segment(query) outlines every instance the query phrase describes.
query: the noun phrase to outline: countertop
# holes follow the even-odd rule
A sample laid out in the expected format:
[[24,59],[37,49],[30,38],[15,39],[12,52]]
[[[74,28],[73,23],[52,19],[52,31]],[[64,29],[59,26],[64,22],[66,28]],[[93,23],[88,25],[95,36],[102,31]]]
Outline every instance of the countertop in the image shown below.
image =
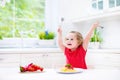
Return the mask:
[[[3,53],[38,53],[43,52],[47,53],[50,52],[55,53],[59,53],[63,52],[59,49],[61,48],[6,48],[4,49],[0,49],[0,53],[2,54]],[[91,52],[102,52],[111,53],[115,53],[120,54],[120,49],[89,49],[86,51]]]
[[0,80],[120,80],[120,70],[114,69],[112,70],[108,69],[104,70],[106,69],[94,69],[82,70],[82,72],[73,74],[63,74],[57,73],[55,69],[44,69],[44,72],[35,72],[31,73],[33,72],[27,73],[20,73],[18,68],[7,68],[3,67],[5,68],[0,68]]

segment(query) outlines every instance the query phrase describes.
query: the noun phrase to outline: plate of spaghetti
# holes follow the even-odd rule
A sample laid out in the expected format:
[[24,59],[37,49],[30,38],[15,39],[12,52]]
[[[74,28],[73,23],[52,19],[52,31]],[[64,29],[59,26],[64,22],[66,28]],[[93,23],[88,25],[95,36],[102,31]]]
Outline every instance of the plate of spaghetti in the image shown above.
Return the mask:
[[83,69],[79,68],[73,68],[70,64],[66,64],[65,66],[59,69],[57,69],[57,71],[58,73],[67,74],[79,73],[83,72]]

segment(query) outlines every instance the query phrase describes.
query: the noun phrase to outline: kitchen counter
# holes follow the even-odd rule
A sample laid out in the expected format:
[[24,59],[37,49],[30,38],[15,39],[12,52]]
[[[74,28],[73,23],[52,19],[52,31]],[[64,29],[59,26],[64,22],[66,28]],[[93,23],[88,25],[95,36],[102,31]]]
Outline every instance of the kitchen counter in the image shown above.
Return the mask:
[[80,73],[72,74],[63,74],[57,73],[55,69],[44,69],[44,72],[37,72],[31,73],[33,72],[29,73],[20,73],[18,68],[7,68],[3,67],[5,68],[0,68],[0,80],[64,80],[62,79],[67,80],[120,80],[120,70],[114,69],[110,70],[100,69],[92,69],[84,70]]
[[[46,52],[46,53],[51,52],[56,53],[57,52],[58,53],[63,52],[59,49],[61,48],[7,48],[3,49],[0,49],[0,54],[5,53],[33,53]],[[102,52],[111,53],[115,53],[120,54],[120,49],[88,49],[88,52]]]

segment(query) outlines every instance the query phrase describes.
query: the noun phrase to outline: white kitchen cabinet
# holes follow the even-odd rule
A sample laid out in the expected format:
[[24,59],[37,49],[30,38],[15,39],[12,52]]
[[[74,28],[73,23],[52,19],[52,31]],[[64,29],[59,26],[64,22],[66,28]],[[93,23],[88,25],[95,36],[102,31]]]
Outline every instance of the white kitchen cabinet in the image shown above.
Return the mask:
[[[113,20],[115,18],[119,18],[120,14],[120,1],[118,0],[83,0],[85,1],[79,0],[76,1],[72,0],[67,1],[69,0],[66,1],[62,0],[59,2],[63,5],[58,7],[60,7],[59,13],[61,13],[60,17],[64,17],[65,19],[66,24],[73,23],[81,23],[79,22],[83,23],[85,20],[85,22],[92,21],[93,21],[93,22],[97,20],[98,21],[109,20],[109,19]],[[72,5],[74,6],[71,6]]]
[[31,63],[34,63],[39,65],[45,68],[52,68],[59,67],[65,64],[65,57],[63,53],[58,53],[60,52],[56,53],[52,52],[47,53],[45,52],[42,52],[38,53],[23,53],[19,54],[21,53],[11,54],[0,54],[0,67],[19,67],[21,64],[21,66],[25,66]]
[[33,49],[35,48],[30,49],[26,48],[27,49],[0,49],[0,67],[19,67],[21,64],[21,66],[25,66],[29,64],[30,63],[34,63],[42,66],[46,68],[50,68],[55,66],[57,65],[61,65],[65,64],[65,58],[63,53],[57,48],[37,48]]
[[118,53],[113,53],[99,52],[87,52],[86,59],[86,63],[87,61],[88,68],[92,68],[95,69],[93,68],[106,69],[120,69],[120,54]]
[[71,24],[71,20],[72,20],[79,17],[84,16],[88,14],[88,9],[90,5],[90,1],[88,0],[83,0],[85,1],[81,0],[59,0],[58,9],[58,14],[60,15],[58,15],[60,18],[63,17],[65,18],[65,22],[70,22]]
[[18,54],[0,54],[0,67],[14,67],[19,66],[20,59],[20,55]]
[[34,53],[30,54],[32,53],[28,54],[30,53],[25,54],[21,54],[21,57],[20,64],[24,66],[30,63],[34,63],[39,65],[45,68],[54,68],[56,66],[65,64],[65,59],[63,54],[61,53],[56,53],[48,52],[50,53],[43,52],[45,53]]
[[[45,49],[47,48],[43,49],[42,48],[40,49],[32,49],[16,50],[17,49],[12,50],[6,49],[0,50],[0,67],[19,67],[20,65],[24,66],[28,65],[28,64],[33,62],[34,63],[44,67],[45,68],[55,68],[59,67],[64,66],[65,62],[66,62],[64,54],[60,51],[62,50],[56,49]],[[120,50],[118,49],[88,49],[88,51],[86,55],[86,60],[88,68],[89,69],[120,69]]]
[[[101,50],[99,51],[90,51],[88,50],[86,57],[86,64],[87,62],[88,69],[120,69],[120,53],[117,53],[113,51],[114,52],[105,52]],[[48,52],[44,52],[42,53],[31,53],[33,54],[29,53],[23,54],[22,53],[21,60],[22,65],[24,65],[32,62],[42,66],[45,68],[54,68],[63,66],[65,63],[65,57],[63,53],[61,52],[56,53],[58,52],[50,52],[46,53]]]

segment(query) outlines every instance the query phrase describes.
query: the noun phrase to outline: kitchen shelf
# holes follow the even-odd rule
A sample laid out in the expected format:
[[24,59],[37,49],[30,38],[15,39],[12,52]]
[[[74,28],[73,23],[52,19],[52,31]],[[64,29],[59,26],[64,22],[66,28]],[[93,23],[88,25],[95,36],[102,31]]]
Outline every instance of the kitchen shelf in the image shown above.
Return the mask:
[[78,23],[87,21],[92,20],[90,21],[94,20],[92,21],[99,20],[103,20],[101,21],[106,20],[115,19],[120,18],[120,11],[112,11],[110,12],[102,12],[95,14],[87,16],[82,17],[75,19],[72,20],[72,23]]

